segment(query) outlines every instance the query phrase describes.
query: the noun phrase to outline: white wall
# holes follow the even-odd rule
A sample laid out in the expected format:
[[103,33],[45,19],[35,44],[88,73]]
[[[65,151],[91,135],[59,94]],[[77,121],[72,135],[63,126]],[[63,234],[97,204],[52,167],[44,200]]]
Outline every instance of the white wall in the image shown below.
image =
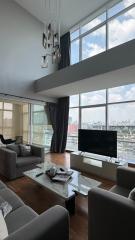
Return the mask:
[[43,24],[31,15],[12,0],[0,0],[0,93],[3,93],[26,97],[43,100],[54,100],[50,99],[46,99],[43,95],[35,94],[33,88],[33,84],[34,80],[38,79],[48,74],[48,73],[52,73],[55,69],[55,65],[49,64],[49,69],[42,69],[40,66],[41,61],[41,57],[43,53],[42,42],[42,38]]

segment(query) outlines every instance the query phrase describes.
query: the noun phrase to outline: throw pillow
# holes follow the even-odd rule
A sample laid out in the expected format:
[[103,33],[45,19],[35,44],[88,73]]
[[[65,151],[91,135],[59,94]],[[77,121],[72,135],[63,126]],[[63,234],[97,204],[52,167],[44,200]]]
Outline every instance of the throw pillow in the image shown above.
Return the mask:
[[8,238],[8,232],[5,220],[1,211],[0,212],[0,240],[2,240],[6,238],[7,236]]
[[8,144],[6,147],[11,150],[17,153],[17,156],[21,155],[20,154],[20,149],[18,144]]
[[20,155],[23,157],[31,156],[31,147],[29,145],[25,145],[21,144],[19,145],[20,149]]
[[130,192],[128,198],[135,201],[135,188],[133,188]]
[[4,217],[4,219],[7,215],[8,214],[12,211],[12,206],[6,201],[1,197],[0,198],[0,210],[2,213]]

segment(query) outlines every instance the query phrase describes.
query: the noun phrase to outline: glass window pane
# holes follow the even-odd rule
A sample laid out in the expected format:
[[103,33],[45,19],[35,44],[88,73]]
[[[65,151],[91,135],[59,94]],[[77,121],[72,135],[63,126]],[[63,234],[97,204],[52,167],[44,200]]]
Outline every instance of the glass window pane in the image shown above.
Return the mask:
[[[0,127],[2,127],[2,124],[3,120],[2,122],[3,116],[3,112],[4,111],[0,110]],[[0,132],[0,134],[1,134],[1,133]]]
[[101,130],[105,129],[105,107],[97,107],[93,108],[86,108],[82,109],[82,126],[80,126],[84,129],[96,129]]
[[135,84],[129,84],[131,85],[127,85],[113,88],[108,89],[108,99],[109,103],[114,102],[119,102],[126,101],[135,100]]
[[70,96],[70,107],[78,107],[79,105],[79,95],[74,95]]
[[91,21],[82,27],[81,28],[81,34],[85,33],[86,32],[100,24],[106,20],[106,13],[104,13],[102,14]]
[[29,105],[27,104],[23,104],[23,112],[28,112],[28,109]]
[[5,103],[4,101],[4,109],[7,110],[13,110],[13,104],[9,103]]
[[117,130],[118,132],[118,156],[121,156],[129,161],[130,160],[135,159],[135,115],[134,111],[135,107],[135,103],[124,103],[122,104],[109,105],[108,107],[109,115],[109,129],[112,130]]
[[121,15],[109,22],[109,48],[110,48],[114,47],[131,40],[135,38],[135,8],[132,9],[124,14]]
[[4,111],[4,117],[3,126],[6,127],[12,127],[12,112],[10,111]]
[[23,114],[23,131],[28,131],[29,127],[29,118],[28,114],[24,113],[26,114]]
[[3,102],[0,102],[0,109],[3,109]]
[[42,105],[33,105],[33,111],[44,111],[44,106]]
[[33,115],[32,120],[34,125],[44,125],[46,122],[45,112],[33,112]]
[[3,134],[5,139],[8,138],[6,139],[10,138],[14,138],[13,134],[12,133],[12,128],[4,128],[3,130]]
[[71,65],[72,65],[79,62],[79,40],[74,40],[76,41],[71,42]]
[[74,40],[74,39],[79,37],[79,29],[75,31],[70,34],[71,41]]
[[98,91],[95,91],[82,94],[81,95],[81,106],[93,105],[98,104],[102,104],[106,103],[106,90],[102,90]]
[[106,49],[106,27],[104,26],[100,28],[84,37],[83,36],[82,43],[82,58],[83,60],[87,58],[91,57],[105,51]]
[[108,10],[108,16],[109,18],[113,16],[121,11],[127,7],[133,4],[134,2],[135,4],[135,0],[124,0],[122,1],[121,1],[117,4],[113,6],[113,7]]
[[116,126],[120,127],[121,125],[121,127],[130,126],[134,126],[135,124],[135,116],[134,111],[135,107],[135,103],[120,103],[122,104],[109,105],[109,126]]
[[69,112],[69,116],[68,131],[67,146],[65,147],[69,150],[77,150],[78,148],[78,130],[79,114],[79,109],[77,108],[73,108],[75,109],[70,109]]

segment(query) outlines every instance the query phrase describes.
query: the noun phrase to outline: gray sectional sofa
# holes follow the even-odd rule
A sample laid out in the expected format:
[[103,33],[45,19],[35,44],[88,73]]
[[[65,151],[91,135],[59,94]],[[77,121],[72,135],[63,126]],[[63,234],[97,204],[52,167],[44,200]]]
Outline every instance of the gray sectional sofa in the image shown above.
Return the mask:
[[98,188],[94,188],[89,191],[88,202],[88,207],[89,215],[88,213],[89,221],[88,226],[89,240],[115,240],[119,239],[126,240],[133,239],[135,226],[134,222],[135,220],[135,200],[129,198],[129,194],[131,190],[135,188],[135,169],[127,167],[117,167],[117,181],[115,185],[109,191],[102,189]]
[[19,156],[18,157],[16,152],[7,148],[8,147],[0,147],[0,174],[4,176],[8,179],[10,180],[15,179],[18,177],[19,177],[23,176],[23,172],[31,169],[35,168],[36,164],[38,164],[44,161],[44,148],[39,146],[31,145],[31,155],[26,157]]
[[59,206],[55,206],[51,208],[45,212],[40,215],[39,215],[29,207],[25,205],[23,201],[12,191],[8,188],[7,188],[5,184],[0,181],[0,196],[12,206],[12,211],[7,215],[5,219],[7,226],[9,236],[4,240],[52,240],[56,239],[63,240],[69,240],[69,219],[67,211],[65,208]]

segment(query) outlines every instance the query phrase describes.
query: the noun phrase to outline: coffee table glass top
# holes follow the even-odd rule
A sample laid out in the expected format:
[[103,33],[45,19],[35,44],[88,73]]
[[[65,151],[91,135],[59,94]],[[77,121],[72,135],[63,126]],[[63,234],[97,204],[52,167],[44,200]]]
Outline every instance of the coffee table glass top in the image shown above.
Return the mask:
[[[101,182],[99,182],[93,179],[88,178],[84,176],[79,172],[72,169],[69,169],[73,171],[73,173],[71,179],[69,180],[65,183],[58,182],[54,182],[44,173],[52,166],[57,166],[57,168],[62,167],[63,169],[63,166],[59,166],[52,163],[48,163],[46,162],[41,164],[40,165],[39,163],[35,169],[24,172],[24,175],[32,179],[39,184],[50,190],[54,192],[58,195],[65,199],[69,199],[75,195],[75,192],[83,195],[86,196],[88,195],[88,192],[91,188],[96,187],[101,185]],[[43,172],[43,174],[37,177],[35,176],[39,173],[40,173]]]

